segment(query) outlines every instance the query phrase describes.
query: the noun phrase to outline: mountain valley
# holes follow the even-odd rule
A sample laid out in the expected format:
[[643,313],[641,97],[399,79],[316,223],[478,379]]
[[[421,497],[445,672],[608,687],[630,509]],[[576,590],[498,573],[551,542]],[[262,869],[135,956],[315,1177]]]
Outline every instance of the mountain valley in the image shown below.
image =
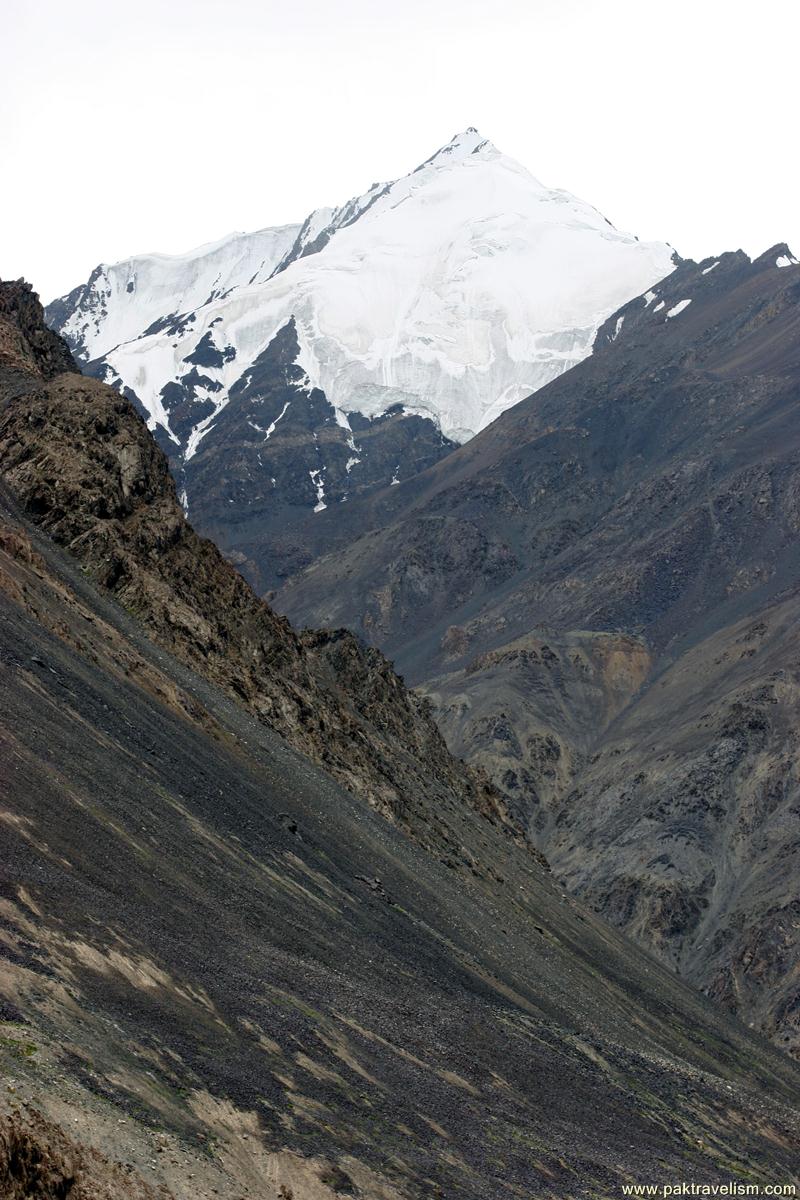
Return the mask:
[[425,712],[376,652],[362,649],[350,635],[294,634],[185,523],[164,459],[130,404],[109,387],[75,373],[64,344],[46,331],[30,289],[13,283],[0,292],[0,463],[3,469],[0,577],[4,826],[2,1052],[8,1085],[0,1103],[0,1179],[8,1194],[75,1198],[258,1196],[266,1200],[327,1200],[343,1195],[371,1197],[595,1196],[658,1171],[703,1181],[794,1179],[800,1146],[800,1076],[791,1060],[724,1014],[564,892],[516,832],[500,797],[448,757]]
[[341,1195],[371,1200],[609,1200],[633,1182],[800,1183],[800,897],[800,548],[800,263],[784,243],[753,259],[738,250],[692,262],[664,242],[640,242],[570,193],[546,187],[470,127],[408,174],[292,224],[227,237],[182,255],[140,255],[97,270],[44,310],[26,282],[0,283],[0,818],[2,822],[0,970],[0,1193],[16,1200],[330,1200]]
[[593,356],[510,411],[441,463],[409,483],[368,499],[351,516],[366,532],[288,581],[275,600],[298,623],[345,625],[387,652],[407,678],[431,698],[452,751],[485,768],[556,873],[571,889],[709,993],[797,1053],[800,1026],[795,974],[797,960],[797,644],[799,452],[796,415],[800,364],[800,269],[787,247],[778,245],[753,262],[740,253],[680,266],[657,288],[625,306],[601,329]]

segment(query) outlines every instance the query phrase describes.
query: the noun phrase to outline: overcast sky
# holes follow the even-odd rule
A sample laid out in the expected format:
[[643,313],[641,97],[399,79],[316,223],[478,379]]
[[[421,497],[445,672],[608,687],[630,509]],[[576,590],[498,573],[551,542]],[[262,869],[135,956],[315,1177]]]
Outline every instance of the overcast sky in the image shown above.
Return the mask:
[[647,239],[665,239],[688,257],[741,247],[753,255],[782,239],[800,249],[797,70],[800,5],[779,0],[410,0],[70,0],[3,0],[0,51],[0,126],[3,144],[0,276],[29,278],[47,301],[85,279],[95,264],[153,250],[176,253],[231,232],[302,220],[312,207],[341,202],[373,182],[405,174],[459,130],[471,124],[549,185],[567,188],[600,208],[614,224]]

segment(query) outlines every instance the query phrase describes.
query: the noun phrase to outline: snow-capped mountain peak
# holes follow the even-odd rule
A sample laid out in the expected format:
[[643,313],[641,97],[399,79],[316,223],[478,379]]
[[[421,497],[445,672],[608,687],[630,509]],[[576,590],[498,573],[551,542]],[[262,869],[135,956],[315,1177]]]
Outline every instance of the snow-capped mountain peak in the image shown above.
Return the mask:
[[455,134],[451,140],[440,148],[416,170],[420,170],[425,166],[431,164],[442,166],[450,162],[454,162],[473,154],[479,154],[487,158],[500,154],[497,149],[489,140],[484,138],[475,127],[470,126],[462,132]]
[[670,272],[674,253],[665,243],[643,243],[615,229],[596,209],[563,191],[549,189],[469,126],[408,174],[387,184],[377,183],[337,208],[316,209],[302,224],[230,237],[182,256],[147,255],[97,270],[89,281],[49,309],[50,320],[85,359],[103,358],[108,378],[132,390],[146,410],[152,427],[160,426],[185,449],[198,447],[197,430],[176,434],[169,415],[178,388],[184,413],[195,395],[206,454],[213,443],[210,404],[217,413],[281,329],[293,320],[301,365],[311,387],[323,391],[342,421],[349,412],[373,419],[395,406],[432,418],[447,437],[463,441],[519,399],[535,390],[590,353],[597,327],[616,309]]

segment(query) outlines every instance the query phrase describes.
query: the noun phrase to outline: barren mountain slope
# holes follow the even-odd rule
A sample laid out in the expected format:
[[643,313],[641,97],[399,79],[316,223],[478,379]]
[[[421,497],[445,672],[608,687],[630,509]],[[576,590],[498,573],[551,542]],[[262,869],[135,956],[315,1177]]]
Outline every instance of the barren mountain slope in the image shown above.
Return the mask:
[[[560,890],[526,850],[455,794],[445,808],[432,780],[402,818],[422,843],[445,820],[460,853],[446,863],[420,845],[293,747],[255,711],[249,674],[237,656],[236,625],[226,625],[233,653],[223,687],[215,655],[189,654],[182,624],[167,649],[165,624],[155,621],[152,549],[159,528],[165,614],[192,598],[190,560],[211,553],[184,532],[176,555],[169,480],[157,488],[147,460],[120,455],[136,514],[118,517],[119,443],[108,438],[107,487],[78,491],[70,480],[98,465],[90,424],[77,420],[70,459],[66,412],[80,413],[84,380],[63,373],[48,386],[8,372],[3,407],[4,446],[26,446],[26,413],[44,441],[40,419],[47,397],[62,396],[62,417],[52,408],[51,455],[59,444],[76,474],[48,478],[52,457],[43,456],[41,488],[34,488],[31,457],[11,456],[25,512],[4,485],[0,491],[0,664],[3,803],[2,1055],[7,1079],[0,1136],[0,1179],[7,1191],[90,1199],[116,1195],[323,1200],[345,1195],[381,1200],[483,1200],[490,1196],[588,1197],[617,1192],[624,1180],[794,1180],[800,1147],[800,1075],[790,1060],[725,1016]],[[45,531],[60,486],[74,502],[82,494],[100,510],[67,554]],[[35,348],[32,330],[16,342],[16,361],[61,367],[57,342]],[[288,649],[281,665],[291,714],[297,706],[297,658]],[[364,696],[397,715],[399,742],[409,702],[395,680],[396,703]],[[136,594],[117,584],[134,565],[146,581]],[[29,297],[11,294],[15,322],[24,321]],[[218,597],[212,587],[199,614],[211,624]],[[392,743],[377,741],[393,780]],[[123,564],[123,574],[98,570],[105,557]],[[281,675],[270,681],[275,713]],[[356,695],[344,670],[342,695]]]
[[505,808],[492,789],[451,758],[423,700],[404,688],[383,656],[343,631],[299,635],[256,596],[210,542],[199,539],[183,516],[164,458],[130,403],[105,385],[70,372],[67,350],[41,325],[41,310],[23,285],[5,285],[0,300],[0,324],[11,326],[22,312],[60,348],[59,374],[48,368],[44,379],[30,350],[30,371],[7,376],[12,402],[0,414],[0,466],[25,507],[41,526],[79,558],[86,570],[144,622],[161,645],[207,673],[304,752],[322,762],[348,786],[386,814],[405,823],[424,793],[428,802],[416,833],[430,820],[429,837],[448,840],[446,809],[464,802],[504,822]]
[[[390,654],[434,700],[440,723],[454,752],[484,766],[559,873],[609,917],[780,1043],[797,1049],[799,1033],[796,929],[798,624],[781,618],[780,651],[757,635],[737,649],[748,630],[795,612],[800,581],[800,269],[787,248],[779,245],[752,263],[742,253],[682,265],[660,285],[614,314],[599,335],[594,356],[507,414],[413,484],[378,495],[350,515],[370,532],[289,580],[275,601],[298,622],[347,624]],[[731,663],[744,655],[741,674],[731,675]]]

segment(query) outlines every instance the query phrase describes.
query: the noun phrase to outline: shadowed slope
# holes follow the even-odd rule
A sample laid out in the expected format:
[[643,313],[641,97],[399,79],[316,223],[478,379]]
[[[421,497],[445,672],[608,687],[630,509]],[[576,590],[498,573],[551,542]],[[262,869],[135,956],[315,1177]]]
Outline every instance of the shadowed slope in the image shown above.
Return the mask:
[[[72,1154],[85,1176],[123,1170],[174,1196],[315,1200],[351,1195],[373,1199],[604,1196],[628,1179],[790,1180],[800,1147],[800,1076],[792,1063],[719,1012],[559,890],[527,851],[452,790],[446,758],[438,783],[430,758],[418,764],[429,780],[400,814],[413,839],[368,806],[357,785],[366,761],[355,755],[353,794],[272,727],[284,683],[290,717],[311,677],[325,719],[335,698],[374,717],[405,746],[408,701],[399,680],[348,671],[349,640],[310,635],[302,643],[224,574],[228,590],[217,593],[212,551],[172,522],[172,488],[136,489],[157,471],[127,473],[112,414],[96,415],[108,439],[108,459],[100,458],[91,422],[78,419],[70,446],[67,413],[84,413],[84,380],[61,375],[55,387],[8,395],[2,419],[5,453],[30,517],[0,491],[0,670],[3,789],[3,1060],[14,1089],[2,1100],[13,1136],[26,1145],[50,1137],[47,1154]],[[242,654],[241,605],[252,622],[274,620],[277,659],[258,661],[272,705],[262,719],[254,677]],[[387,735],[373,749],[391,780],[399,778]],[[90,504],[91,520],[58,508],[51,500],[64,495]],[[195,625],[181,620],[184,604],[210,627],[198,651]],[[107,463],[107,488],[74,484]],[[298,719],[282,729],[298,741],[319,725]],[[127,479],[134,510],[111,516]],[[55,546],[42,524],[68,541],[75,558]],[[334,726],[332,768],[344,777]],[[216,647],[220,628],[228,633],[230,658]],[[314,641],[327,645],[324,680]],[[71,1129],[67,1147],[48,1124]],[[204,608],[195,589],[210,581]]]
[[296,1200],[334,1196],[321,1180],[341,1180],[343,1193],[390,1199],[436,1195],[474,1200],[490,1195],[573,1197],[607,1194],[627,1178],[790,1179],[800,1145],[798,1075],[789,1061],[722,1015],[559,890],[526,852],[463,805],[446,814],[462,851],[449,870],[348,793],[239,705],[150,643],[136,623],[13,514],[7,516],[0,605],[4,786],[4,1004],[3,1055],[18,1095],[56,1124],[78,1114],[79,1141],[188,1197],[251,1194],[271,1200],[291,1186]]

